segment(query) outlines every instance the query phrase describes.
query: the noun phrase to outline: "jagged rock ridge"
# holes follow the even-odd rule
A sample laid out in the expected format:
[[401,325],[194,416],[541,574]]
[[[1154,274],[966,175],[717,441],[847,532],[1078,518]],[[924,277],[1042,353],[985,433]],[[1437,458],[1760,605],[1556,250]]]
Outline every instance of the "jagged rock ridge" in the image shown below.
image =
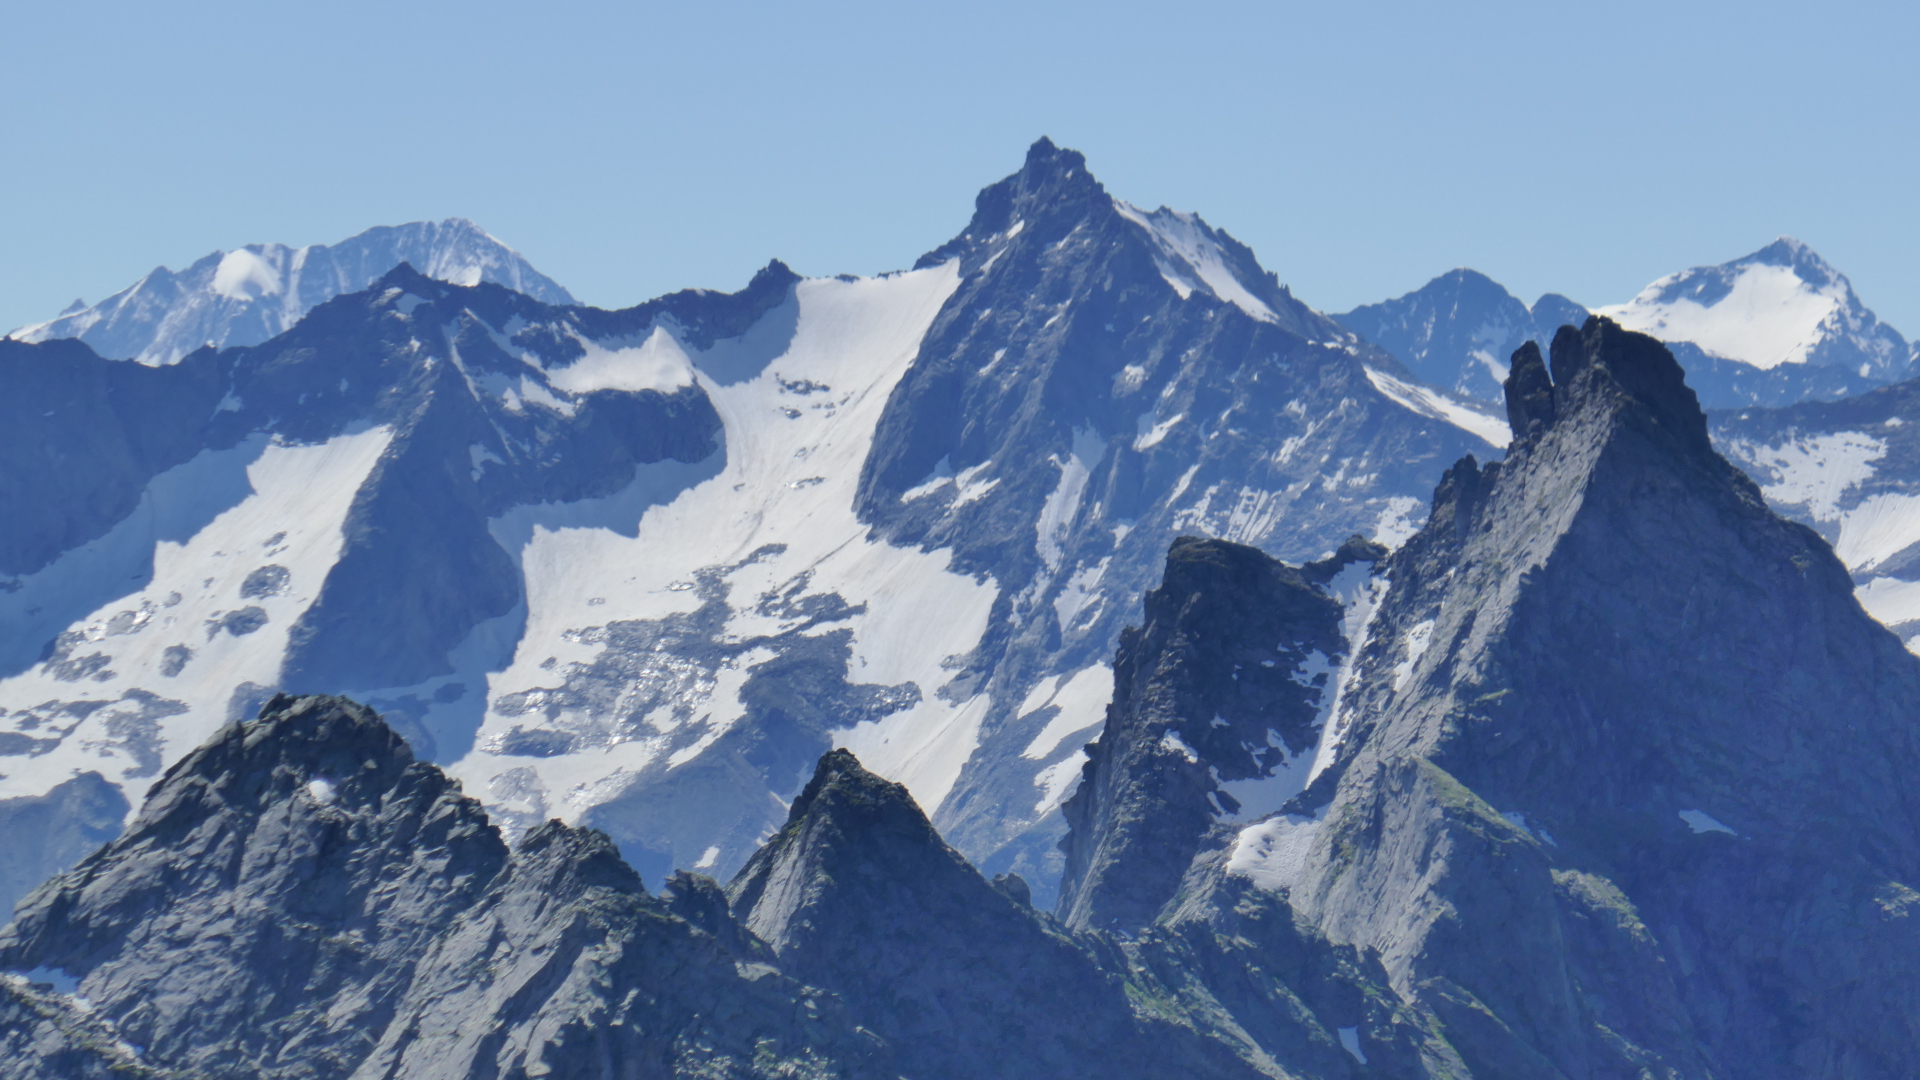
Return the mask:
[[1507,386],[1516,440],[1506,461],[1485,467],[1463,460],[1437,490],[1428,526],[1382,566],[1394,584],[1368,629],[1331,765],[1287,815],[1242,833],[1233,848],[1242,875],[1285,893],[1301,916],[1333,939],[1377,952],[1400,999],[1430,1014],[1475,1075],[1902,1076],[1915,1071],[1915,975],[1920,972],[1920,808],[1904,778],[1920,761],[1920,663],[1855,604],[1845,569],[1812,531],[1771,514],[1754,484],[1711,450],[1705,421],[1670,352],[1598,317],[1555,336],[1550,367],[1531,345],[1515,354]]
[[1069,926],[1130,929],[1150,923],[1175,890],[1213,823],[1252,820],[1274,811],[1304,787],[1346,648],[1343,632],[1344,608],[1324,588],[1352,564],[1358,576],[1387,549],[1355,537],[1332,558],[1296,571],[1250,547],[1185,536],[1170,546],[1163,583],[1145,598],[1145,626],[1123,632],[1115,661],[1115,695],[1099,740],[1092,744],[1077,788],[1064,807],[1069,827],[1060,913]]
[[33,894],[0,936],[0,968],[55,967],[75,976],[92,1009],[153,1064],[203,1077],[452,1077],[516,1075],[882,1076],[885,1050],[845,1019],[836,1003],[734,953],[651,898],[605,837],[552,823],[510,849],[479,807],[433,766],[414,761],[404,742],[367,709],[338,699],[280,697],[257,720],[231,725],[168,772],[125,835]]

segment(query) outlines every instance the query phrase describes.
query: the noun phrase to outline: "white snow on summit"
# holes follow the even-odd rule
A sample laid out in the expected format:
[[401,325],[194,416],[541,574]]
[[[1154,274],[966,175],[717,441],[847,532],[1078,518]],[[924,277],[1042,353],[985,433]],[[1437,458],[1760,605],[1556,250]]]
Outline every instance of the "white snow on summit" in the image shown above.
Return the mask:
[[1653,281],[1628,303],[1594,309],[1624,327],[1670,342],[1690,342],[1711,355],[1768,370],[1787,364],[1819,362],[1818,350],[1829,341],[1847,341],[1864,355],[1860,376],[1898,377],[1907,362],[1906,352],[1860,303],[1846,278],[1800,241],[1785,236],[1757,253],[1718,266],[1694,268]]
[[426,276],[464,286],[490,281],[554,305],[574,303],[566,290],[533,268],[524,258],[468,220],[452,218],[442,221],[376,227],[337,244],[294,248],[281,244],[258,244],[205,256],[181,272],[158,267],[134,285],[93,306],[71,308],[54,319],[15,330],[7,336],[27,343],[78,337],[103,356],[158,366],[171,364],[203,346],[241,346],[261,343],[287,330],[313,308],[337,296],[365,289],[404,261]]

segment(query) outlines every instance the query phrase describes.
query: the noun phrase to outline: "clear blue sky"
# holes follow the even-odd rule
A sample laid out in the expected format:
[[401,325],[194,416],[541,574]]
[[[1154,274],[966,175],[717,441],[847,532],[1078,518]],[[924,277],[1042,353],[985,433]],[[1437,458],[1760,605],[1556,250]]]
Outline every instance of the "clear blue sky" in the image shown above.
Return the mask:
[[94,302],[149,270],[252,241],[331,242],[375,224],[458,215],[476,220],[590,303],[617,307],[684,286],[737,288],[771,256],[809,275],[899,269],[962,228],[977,190],[1013,170],[1038,134],[1082,151],[1111,192],[1138,203],[1195,210],[1243,240],[1307,302],[1330,312],[1403,292],[1456,265],[1484,270],[1527,300],[1553,289],[1592,305],[1623,300],[1662,273],[1739,256],[1784,233],[1803,238],[1850,276],[1865,301],[1905,334],[1920,335],[1920,5],[1909,3],[1335,3],[735,3],[255,2],[97,3],[9,4],[0,88],[0,328],[49,317],[77,295]]

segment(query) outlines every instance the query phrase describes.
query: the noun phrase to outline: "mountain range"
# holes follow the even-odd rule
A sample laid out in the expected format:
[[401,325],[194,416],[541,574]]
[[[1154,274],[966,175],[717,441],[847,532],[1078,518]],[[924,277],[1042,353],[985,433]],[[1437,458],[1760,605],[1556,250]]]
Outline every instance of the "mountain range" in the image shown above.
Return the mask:
[[[1624,327],[1654,335],[1670,347],[1708,409],[1780,406],[1857,394],[1904,379],[1919,371],[1920,345],[1911,344],[1863,305],[1847,279],[1802,242],[1784,236],[1753,254],[1716,266],[1697,267],[1660,278],[1627,303],[1594,308]],[[1560,324],[1579,325],[1588,310],[1558,294],[1546,294],[1529,308],[1485,275],[1463,268],[1442,275],[1412,293],[1335,316],[1337,320],[1389,351],[1427,382],[1475,398],[1498,401],[1508,355],[1528,339],[1544,349]]]
[[726,883],[683,871],[650,890],[604,833],[559,822],[507,829],[367,708],[336,697],[278,695],[167,767],[126,832],[32,893],[1,937],[0,1014],[18,1076],[409,1077],[682,1075],[716,1077],[1159,1076],[1341,1078],[1904,1078],[1920,1067],[1920,805],[1906,780],[1920,764],[1920,660],[1856,604],[1849,572],[1818,533],[1774,513],[1757,485],[1718,453],[1680,366],[1659,342],[1596,316],[1512,353],[1504,389],[1512,440],[1502,461],[1460,456],[1437,481],[1424,525],[1393,548],[1357,538],[1304,565],[1221,539],[1178,538],[1111,659],[1115,690],[1070,801],[1058,905],[1039,904],[1022,875],[981,873],[945,841],[907,786],[879,777],[845,747],[820,755],[778,825]]
[[[1061,870],[1061,812],[1112,689],[1112,652],[1176,535],[1201,531],[1298,560],[1322,558],[1358,532],[1395,545],[1419,527],[1425,493],[1460,453],[1495,454],[1508,435],[1492,410],[1425,385],[1389,355],[1299,302],[1234,239],[1188,213],[1138,210],[1106,193],[1077,154],[1040,141],[1016,174],[982,192],[967,227],[909,271],[870,279],[803,279],[775,261],[738,294],[689,291],[618,312],[552,303],[490,283],[452,284],[399,265],[364,291],[340,293],[262,344],[197,350],[159,367],[100,357],[83,339],[0,342],[6,460],[32,464],[7,475],[0,529],[0,814],[85,795],[96,819],[140,792],[188,750],[281,691],[349,693],[377,708],[424,759],[442,763],[513,834],[554,817],[606,831],[649,883],[680,867],[728,876],[778,828],[821,752],[840,746],[908,789],[961,851],[994,874],[1018,870],[1049,903]],[[11,885],[20,890],[81,851],[57,846]]]

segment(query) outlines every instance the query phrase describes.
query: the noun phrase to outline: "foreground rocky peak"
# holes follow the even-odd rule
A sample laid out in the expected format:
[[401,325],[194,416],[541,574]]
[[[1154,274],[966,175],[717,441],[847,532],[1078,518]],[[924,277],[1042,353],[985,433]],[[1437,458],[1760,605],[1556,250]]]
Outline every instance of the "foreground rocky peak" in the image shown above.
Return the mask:
[[1239,837],[1240,870],[1278,890],[1331,939],[1377,950],[1398,994],[1437,1017],[1464,1060],[1496,1074],[1581,1075],[1902,1076],[1914,1071],[1915,974],[1920,974],[1920,806],[1904,778],[1920,765],[1920,663],[1857,606],[1845,571],[1817,535],[1770,513],[1755,486],[1710,449],[1702,416],[1675,360],[1659,343],[1598,318],[1556,334],[1549,361],[1522,347],[1506,385],[1516,441],[1507,461],[1483,468],[1464,460],[1439,487],[1428,525],[1383,565],[1394,586],[1371,623],[1341,715],[1338,758],[1296,809]]
[[726,889],[740,921],[772,946],[784,971],[835,992],[895,1049],[904,1073],[926,1077],[982,1075],[987,1061],[994,1076],[1128,1075],[1257,1076],[1226,1044],[1134,1007],[1124,986],[1125,959],[1102,957],[1030,907],[1024,882],[1012,876],[991,883],[944,843],[904,788],[875,776],[841,749],[824,755],[784,828],[755,855]]
[[475,802],[431,765],[421,764],[371,710],[340,699],[281,696],[255,720],[233,725],[168,771],[127,833],[32,895],[0,937],[0,969],[59,968],[73,976],[94,1010],[154,1064],[211,1077],[466,1076],[594,1070],[609,1058],[716,1075],[861,1075],[881,1049],[836,1012],[835,1003],[767,970],[737,968],[734,951],[652,900],[605,836],[553,823],[534,830],[511,852]]

